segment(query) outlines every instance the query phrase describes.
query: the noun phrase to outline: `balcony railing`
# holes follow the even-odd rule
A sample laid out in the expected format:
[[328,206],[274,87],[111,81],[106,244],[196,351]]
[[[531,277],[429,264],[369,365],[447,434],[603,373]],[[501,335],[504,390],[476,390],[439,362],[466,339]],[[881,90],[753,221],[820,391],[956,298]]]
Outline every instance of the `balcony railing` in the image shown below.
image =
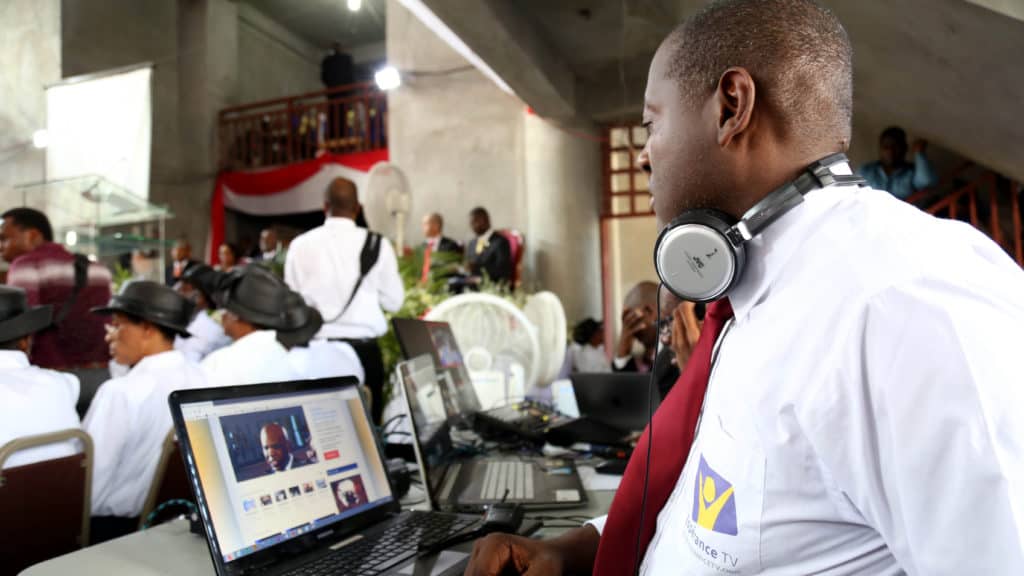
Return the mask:
[[291,97],[236,106],[222,110],[219,116],[218,139],[219,165],[222,171],[250,170],[282,165],[314,158],[321,152],[342,153],[365,152],[387,148],[387,124],[386,95],[369,82],[340,87]]

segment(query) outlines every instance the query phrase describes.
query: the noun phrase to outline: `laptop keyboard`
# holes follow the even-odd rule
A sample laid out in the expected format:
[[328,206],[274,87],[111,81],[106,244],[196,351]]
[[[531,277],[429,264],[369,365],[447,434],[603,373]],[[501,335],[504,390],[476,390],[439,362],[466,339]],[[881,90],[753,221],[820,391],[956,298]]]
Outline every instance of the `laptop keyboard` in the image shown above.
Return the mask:
[[400,562],[409,560],[415,556],[421,543],[425,547],[459,533],[474,525],[477,521],[436,513],[412,512],[400,518],[382,533],[371,538],[364,538],[351,543],[309,564],[290,572],[285,576],[321,576],[342,574],[356,576],[372,576],[384,573]]
[[534,463],[516,460],[494,461],[488,463],[485,474],[480,496],[482,500],[501,500],[508,490],[507,500],[512,501],[534,500],[534,479],[533,475]]

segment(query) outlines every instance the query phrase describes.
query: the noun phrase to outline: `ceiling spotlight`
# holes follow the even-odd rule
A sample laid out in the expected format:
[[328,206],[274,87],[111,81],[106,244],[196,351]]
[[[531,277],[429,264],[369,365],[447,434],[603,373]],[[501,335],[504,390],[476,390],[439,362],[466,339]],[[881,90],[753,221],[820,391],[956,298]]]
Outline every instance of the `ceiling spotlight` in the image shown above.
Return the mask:
[[362,4],[362,0],[347,0],[347,6],[350,11],[354,12],[358,12],[360,9]]
[[401,84],[401,77],[397,69],[391,66],[387,66],[379,70],[375,74],[375,80],[379,89],[385,91],[391,90],[400,86]]
[[44,129],[41,129],[34,132],[32,138],[33,147],[37,149],[43,149],[47,147],[49,142],[48,131]]

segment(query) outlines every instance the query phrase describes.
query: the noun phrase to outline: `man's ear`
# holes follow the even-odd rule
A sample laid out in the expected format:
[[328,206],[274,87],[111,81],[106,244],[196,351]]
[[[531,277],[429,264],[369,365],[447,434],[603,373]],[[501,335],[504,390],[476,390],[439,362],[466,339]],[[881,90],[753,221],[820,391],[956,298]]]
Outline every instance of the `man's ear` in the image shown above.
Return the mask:
[[753,78],[745,68],[739,67],[732,67],[725,71],[719,81],[715,95],[715,101],[718,112],[718,143],[723,148],[728,146],[744,136],[752,120],[756,98],[756,87]]

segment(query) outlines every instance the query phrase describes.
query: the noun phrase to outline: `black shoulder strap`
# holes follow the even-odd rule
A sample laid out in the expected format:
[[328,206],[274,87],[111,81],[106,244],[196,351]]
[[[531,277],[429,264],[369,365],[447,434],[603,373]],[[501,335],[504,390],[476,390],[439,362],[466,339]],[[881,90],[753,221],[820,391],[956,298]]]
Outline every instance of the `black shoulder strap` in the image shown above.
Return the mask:
[[75,254],[73,263],[74,271],[74,284],[69,298],[65,301],[53,320],[53,326],[60,326],[70,313],[79,295],[86,285],[88,278],[88,270],[90,263],[87,257],[81,254]]
[[359,290],[366,276],[378,260],[380,252],[382,239],[381,235],[375,232],[368,232],[360,254],[360,275],[345,305],[335,318],[326,323],[330,323],[339,319],[346,313],[353,301],[356,294]]

